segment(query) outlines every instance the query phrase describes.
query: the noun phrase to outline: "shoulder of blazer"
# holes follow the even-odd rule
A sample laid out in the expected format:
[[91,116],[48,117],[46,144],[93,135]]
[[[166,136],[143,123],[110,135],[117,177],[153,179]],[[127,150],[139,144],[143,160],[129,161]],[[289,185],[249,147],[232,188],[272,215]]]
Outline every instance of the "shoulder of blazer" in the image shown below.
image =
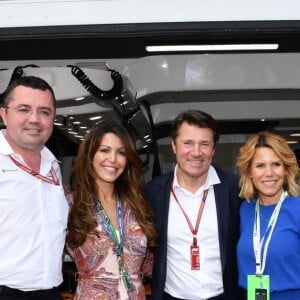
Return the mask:
[[146,189],[152,188],[155,187],[164,187],[169,186],[171,185],[171,181],[173,177],[173,172],[175,171],[171,171],[161,175],[154,178],[149,182],[146,185]]
[[225,181],[229,181],[233,183],[231,184],[237,184],[239,179],[238,175],[235,174],[224,170],[220,168],[213,165],[216,171],[218,176],[219,176],[221,182]]
[[239,186],[239,176],[234,173],[229,172],[224,170],[217,167],[215,167],[217,173],[220,179],[221,183],[217,185],[214,187],[215,191],[218,195],[227,195],[230,197],[231,201],[229,202],[234,203],[235,203],[238,208],[242,201],[242,200],[239,196],[240,189]]
[[165,201],[169,198],[171,185],[173,176],[173,172],[169,172],[162,175],[156,177],[148,183],[145,187],[145,197],[154,213],[156,215],[157,221],[160,225],[168,217],[166,216],[168,209],[169,201]]

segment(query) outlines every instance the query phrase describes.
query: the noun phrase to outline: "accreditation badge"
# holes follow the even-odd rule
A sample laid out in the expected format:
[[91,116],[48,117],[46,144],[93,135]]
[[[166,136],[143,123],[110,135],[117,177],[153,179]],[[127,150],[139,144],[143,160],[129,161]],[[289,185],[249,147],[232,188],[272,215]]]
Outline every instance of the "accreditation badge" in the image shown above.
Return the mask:
[[247,300],[270,300],[270,279],[269,275],[248,275],[247,280]]
[[197,245],[191,245],[190,248],[191,265],[191,270],[200,270],[200,253],[199,246]]

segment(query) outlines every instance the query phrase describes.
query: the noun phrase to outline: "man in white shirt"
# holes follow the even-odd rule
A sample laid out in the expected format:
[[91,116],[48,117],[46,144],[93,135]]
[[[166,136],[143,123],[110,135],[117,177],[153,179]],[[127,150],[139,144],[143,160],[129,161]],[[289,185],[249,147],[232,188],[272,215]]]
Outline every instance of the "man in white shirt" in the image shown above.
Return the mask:
[[154,251],[154,263],[151,286],[153,300],[171,300],[175,299],[184,300],[240,300],[243,296],[238,287],[238,282],[236,256],[236,246],[239,234],[239,217],[238,213],[240,203],[238,183],[238,177],[233,174],[228,173],[212,165],[215,147],[219,137],[216,121],[207,113],[196,110],[189,110],[178,115],[171,126],[172,149],[176,158],[176,165],[175,170],[155,178],[146,186],[146,197],[155,214],[159,233],[158,247]]
[[62,283],[62,260],[67,226],[68,206],[63,189],[60,170],[57,160],[45,145],[52,132],[56,109],[56,101],[52,88],[41,78],[30,76],[25,76],[17,79],[8,86],[3,98],[3,105],[0,109],[0,115],[6,127],[0,133],[0,251],[1,255],[0,264],[0,300],[55,300],[62,299],[57,287]]

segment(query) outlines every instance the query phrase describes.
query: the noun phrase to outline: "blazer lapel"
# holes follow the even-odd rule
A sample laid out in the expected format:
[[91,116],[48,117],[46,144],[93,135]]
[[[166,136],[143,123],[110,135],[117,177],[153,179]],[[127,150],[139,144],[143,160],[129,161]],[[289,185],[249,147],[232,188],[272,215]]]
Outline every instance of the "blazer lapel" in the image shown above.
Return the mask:
[[224,269],[225,265],[226,251],[226,244],[228,229],[228,215],[229,205],[228,200],[229,202],[227,188],[222,182],[219,184],[214,185],[215,198],[216,204],[217,215],[218,225],[219,238],[220,248],[221,261],[222,265],[222,269]]
[[160,182],[158,188],[159,188],[157,196],[159,200],[158,205],[160,206],[159,210],[161,211],[160,218],[159,223],[160,221],[160,229],[164,228],[163,232],[164,232],[165,235],[167,232],[169,204],[170,204],[170,196],[171,186],[173,175],[173,173],[169,173],[164,179],[166,180]]

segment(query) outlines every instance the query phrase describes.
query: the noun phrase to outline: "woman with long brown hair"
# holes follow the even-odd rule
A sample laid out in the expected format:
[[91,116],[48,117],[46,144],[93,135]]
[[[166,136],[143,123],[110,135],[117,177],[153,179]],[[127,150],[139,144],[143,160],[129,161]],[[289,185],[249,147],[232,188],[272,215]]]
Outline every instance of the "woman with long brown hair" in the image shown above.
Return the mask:
[[142,163],[127,130],[120,124],[109,121],[104,121],[97,124],[88,134],[80,146],[72,171],[74,199],[70,215],[68,243],[73,252],[78,271],[78,282],[75,299],[118,299],[122,300],[129,299],[146,299],[142,280],[142,274],[150,276],[152,267],[152,253],[150,249],[155,246],[157,233],[152,212],[143,196],[141,175]]

